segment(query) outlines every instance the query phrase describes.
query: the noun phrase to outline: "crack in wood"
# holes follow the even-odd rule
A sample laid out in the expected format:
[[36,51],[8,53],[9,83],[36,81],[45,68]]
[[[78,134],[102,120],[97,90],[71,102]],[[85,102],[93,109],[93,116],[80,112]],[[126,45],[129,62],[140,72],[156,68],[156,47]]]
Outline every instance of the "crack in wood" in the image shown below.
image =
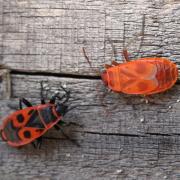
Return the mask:
[[[107,41],[107,37],[111,38],[118,52],[139,32],[146,26],[144,39],[137,39],[129,49],[132,59],[136,59],[138,46],[142,57],[165,56],[179,64],[179,27],[179,17],[178,0],[151,1],[145,0],[139,1],[125,0],[71,1],[43,0],[38,1],[16,0],[0,0],[0,25],[3,33],[0,39],[1,43],[0,47],[2,63],[6,65],[11,69],[12,97],[25,97],[39,103],[40,81],[45,80],[45,87],[52,87],[52,92],[58,89],[59,83],[67,84],[68,88],[72,90],[73,103],[87,106],[68,114],[64,119],[75,120],[85,125],[84,129],[79,128],[70,130],[72,137],[83,144],[78,150],[61,135],[52,133],[52,137],[44,137],[48,139],[40,151],[34,151],[30,145],[17,151],[0,141],[1,150],[0,157],[0,173],[2,179],[18,179],[22,176],[25,179],[108,179],[180,179],[179,172],[180,158],[179,107],[180,88],[177,84],[169,92],[155,96],[157,103],[163,104],[153,105],[139,104],[139,99],[134,96],[130,97],[131,101],[122,94],[110,94],[104,99],[112,113],[110,117],[106,117],[97,93],[104,93],[104,88],[100,80],[101,78],[91,71],[82,54],[81,49],[85,45],[94,67],[100,67],[104,64],[109,63],[112,54],[110,45]],[[8,100],[0,100],[0,117],[2,118],[13,110],[7,104],[16,105],[18,101],[12,98]],[[141,20],[142,14],[146,14],[146,22]],[[123,22],[125,23],[124,32],[123,38]],[[51,132],[48,132],[46,136],[51,136]],[[100,84],[100,88],[94,88]],[[167,108],[170,103],[171,109]],[[144,121],[140,122],[143,116]],[[117,104],[117,108],[113,106]]]
[[131,134],[117,133],[104,133],[100,132],[86,131],[73,131],[76,132],[82,133],[93,134],[99,135],[112,136],[117,136],[132,137],[147,137],[145,135]]
[[16,75],[28,75],[32,76],[30,75],[37,76],[49,76],[56,77],[71,78],[80,79],[99,80],[101,79],[101,77],[97,75],[98,76],[91,75],[93,76],[89,75],[80,75],[76,74],[56,73],[51,72],[37,71],[33,72],[35,71],[28,71],[18,70],[12,69],[11,72],[11,74]]
[[[145,135],[132,134],[120,133],[103,133],[99,132],[87,131],[83,131],[73,130],[75,131],[71,131],[75,133],[88,134],[96,135],[105,136],[114,136],[129,137],[141,138],[148,137],[147,135],[159,137],[159,136],[162,137],[168,137],[173,136],[171,137],[175,136],[173,135],[180,136],[180,134],[174,133],[170,134],[158,133],[154,133],[148,132],[150,133],[145,133]],[[65,139],[67,138],[61,137],[51,137],[43,136],[43,139],[52,140],[60,140],[60,141]]]
[[[48,77],[46,76],[57,77],[67,78],[82,79],[97,80],[101,80],[101,76],[99,75],[85,75],[77,74],[61,73],[56,73],[45,71],[28,71],[15,69],[11,69],[11,70],[10,74],[15,75],[27,75],[32,76],[30,75],[39,76],[44,76]],[[180,78],[179,76],[177,81],[176,84],[180,84]]]
[[166,137],[177,135],[175,136],[180,136],[180,134],[176,133],[169,134],[161,133],[155,133],[147,132],[149,133],[144,133],[145,135],[135,134],[119,133],[104,133],[100,132],[86,131],[73,131],[76,132],[82,133],[93,134],[102,135],[113,136],[117,136],[132,137],[150,137],[146,135],[154,136],[168,136]]

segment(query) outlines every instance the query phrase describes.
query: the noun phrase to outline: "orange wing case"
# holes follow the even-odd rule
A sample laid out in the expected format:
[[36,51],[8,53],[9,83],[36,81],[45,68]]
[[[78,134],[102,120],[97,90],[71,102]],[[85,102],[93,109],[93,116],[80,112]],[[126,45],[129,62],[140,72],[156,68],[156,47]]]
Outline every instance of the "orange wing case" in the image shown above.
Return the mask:
[[54,110],[54,105],[46,104],[42,105],[30,107],[17,111],[12,114],[5,119],[3,124],[1,128],[1,135],[4,140],[10,145],[16,147],[24,145],[29,143],[41,136],[50,128],[56,124],[61,118],[61,117],[56,114]]
[[159,58],[142,58],[137,60],[117,65],[107,69],[107,79],[109,88],[117,92],[122,92],[128,94],[142,94],[147,95],[156,93],[164,91],[170,88],[174,85],[177,80],[178,76],[178,70],[175,64],[168,60],[169,59]]

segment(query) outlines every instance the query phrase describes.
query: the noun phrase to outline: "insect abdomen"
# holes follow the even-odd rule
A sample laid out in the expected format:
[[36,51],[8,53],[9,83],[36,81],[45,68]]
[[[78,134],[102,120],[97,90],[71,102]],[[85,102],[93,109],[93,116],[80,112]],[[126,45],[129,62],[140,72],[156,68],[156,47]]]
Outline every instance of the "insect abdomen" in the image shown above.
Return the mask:
[[123,92],[127,94],[140,94],[147,95],[156,93],[164,91],[172,87],[175,83],[178,77],[178,70],[175,64],[168,60],[169,59],[159,58],[141,58],[141,59],[122,64],[117,65],[107,69],[107,77],[108,87],[114,91],[117,92]]
[[156,93],[164,91],[170,88],[174,85],[177,80],[178,76],[178,70],[176,66],[176,65],[169,61],[165,60],[161,61],[154,61],[154,64],[156,64],[157,70],[156,78],[157,78],[158,83],[158,87],[153,91],[150,93]]

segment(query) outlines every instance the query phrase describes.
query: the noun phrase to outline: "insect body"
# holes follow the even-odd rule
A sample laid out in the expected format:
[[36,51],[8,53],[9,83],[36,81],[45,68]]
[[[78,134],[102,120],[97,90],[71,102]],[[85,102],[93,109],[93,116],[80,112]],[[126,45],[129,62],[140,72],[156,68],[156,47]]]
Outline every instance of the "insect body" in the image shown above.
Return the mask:
[[154,57],[150,58],[141,58],[137,60],[120,64],[116,63],[118,62],[113,62],[111,67],[106,65],[106,69],[101,75],[102,79],[107,86],[111,89],[116,92],[122,92],[128,94],[139,94],[148,95],[157,93],[162,92],[170,88],[174,85],[177,80],[178,76],[178,70],[175,64],[173,63],[169,60],[164,58],[159,58]]
[[[68,106],[64,104],[68,101],[69,97],[69,91],[66,91],[67,95],[66,94],[66,99],[64,102],[60,103],[55,103],[56,99],[62,100],[65,96],[61,97],[58,96],[58,94],[54,95],[51,99],[50,102],[45,104],[45,102],[42,98],[42,103],[41,105],[33,106],[25,99],[21,99],[20,102],[20,110],[17,111],[8,116],[3,122],[3,124],[0,129],[2,138],[5,141],[10,145],[14,147],[19,147],[27,144],[34,141],[34,140],[38,140],[39,145],[41,141],[41,136],[49,129],[54,126],[58,126],[58,124],[60,125],[63,116],[67,113],[68,109]],[[28,107],[24,109],[22,109],[22,103],[23,103]]]
[[[175,64],[169,60],[165,58],[152,57],[142,58],[138,59],[134,61],[129,61],[128,58],[128,54],[126,50],[125,51],[124,49],[123,54],[125,58],[125,63],[117,63],[116,61],[112,61],[112,65],[105,64],[105,69],[106,70],[101,73],[101,77],[105,85],[109,87],[112,91],[120,93],[121,92],[128,94],[147,95],[158,93],[165,91],[169,89],[174,85],[177,80],[178,76],[178,70]],[[90,65],[91,69],[92,68],[91,64],[87,55],[86,54],[84,47],[83,49],[84,55]]]

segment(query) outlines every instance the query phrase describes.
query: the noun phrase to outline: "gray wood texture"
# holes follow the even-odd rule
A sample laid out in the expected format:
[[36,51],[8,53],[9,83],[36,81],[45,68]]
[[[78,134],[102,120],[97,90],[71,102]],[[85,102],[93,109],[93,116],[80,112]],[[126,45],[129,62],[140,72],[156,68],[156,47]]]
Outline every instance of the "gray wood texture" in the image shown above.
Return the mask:
[[0,67],[0,99],[9,99],[11,95],[11,83],[10,76],[11,78],[10,74],[10,71],[6,69]]
[[114,43],[120,60],[123,47],[128,47],[131,59],[149,56],[160,56],[167,57],[178,64],[180,63],[180,2],[176,0],[97,0],[64,0],[30,0],[0,0],[0,65],[4,65],[8,69],[0,69],[0,124],[5,116],[18,109],[18,99],[23,96],[37,105],[40,101],[40,82],[43,82],[44,89],[48,93],[47,101],[54,92],[60,89],[61,83],[71,90],[70,106],[77,106],[77,108],[71,111],[64,117],[64,121],[71,121],[84,125],[80,128],[73,126],[64,128],[65,132],[79,143],[80,148],[68,140],[59,132],[52,129],[46,134],[41,150],[35,150],[30,144],[21,149],[15,149],[0,140],[0,179],[24,179],[61,180],[65,179],[80,180],[104,180],[125,179],[129,180],[140,179],[144,180],[153,179],[180,179],[180,87],[179,82],[167,92],[152,96],[154,104],[146,104],[141,96],[132,96],[121,94],[109,93],[104,97],[106,90],[101,80],[95,78],[96,72],[92,70],[83,55],[82,47],[85,47],[94,69],[101,69],[105,63],[110,63],[114,57],[109,39]]

